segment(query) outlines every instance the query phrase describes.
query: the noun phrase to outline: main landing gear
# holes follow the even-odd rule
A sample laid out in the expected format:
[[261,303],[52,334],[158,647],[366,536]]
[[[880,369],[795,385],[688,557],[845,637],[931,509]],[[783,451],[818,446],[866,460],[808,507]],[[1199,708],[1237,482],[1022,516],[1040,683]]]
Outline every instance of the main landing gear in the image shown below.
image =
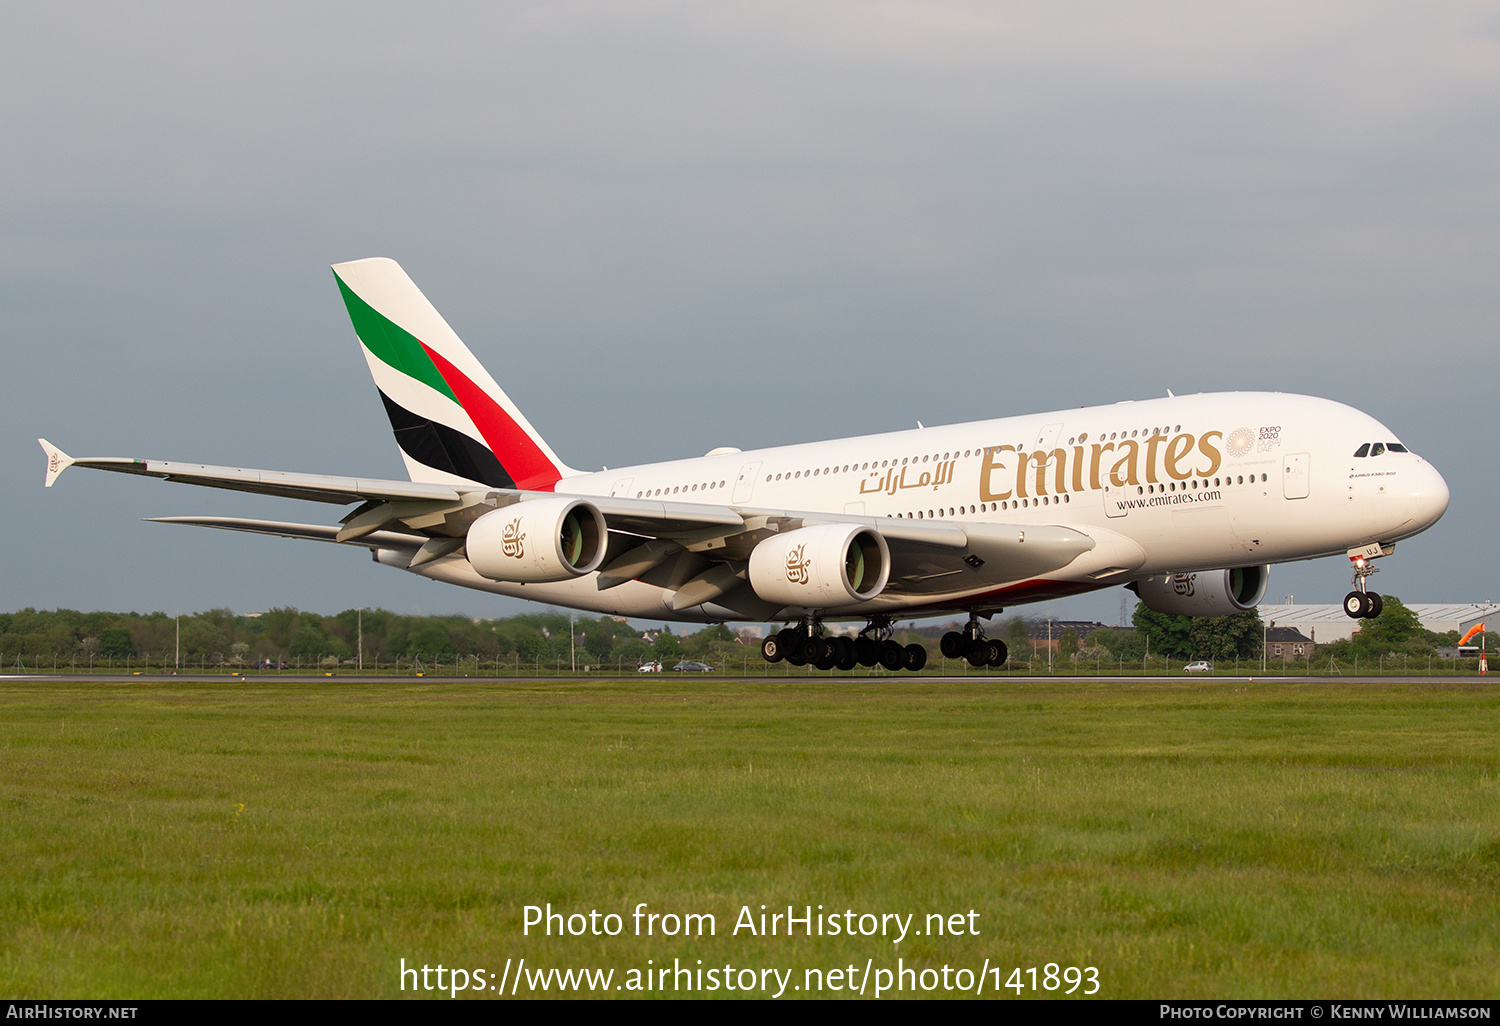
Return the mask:
[[1008,649],[1004,642],[985,638],[977,617],[972,614],[962,632],[955,631],[944,634],[940,642],[941,651],[946,658],[955,659],[964,658],[975,668],[987,666],[1000,668],[1008,659]]
[[1384,606],[1380,595],[1367,590],[1367,579],[1380,569],[1370,565],[1371,555],[1364,552],[1349,554],[1354,567],[1352,582],[1355,588],[1345,596],[1343,607],[1345,614],[1352,618],[1374,618],[1379,616]]
[[823,670],[852,670],[858,665],[872,667],[878,664],[893,672],[904,670],[915,672],[924,668],[927,658],[926,649],[917,643],[903,646],[891,638],[890,620],[883,618],[873,620],[856,638],[823,636],[821,622],[807,615],[796,626],[787,628],[765,638],[762,643],[762,654],[767,662],[775,663],[784,660],[794,666],[811,665]]

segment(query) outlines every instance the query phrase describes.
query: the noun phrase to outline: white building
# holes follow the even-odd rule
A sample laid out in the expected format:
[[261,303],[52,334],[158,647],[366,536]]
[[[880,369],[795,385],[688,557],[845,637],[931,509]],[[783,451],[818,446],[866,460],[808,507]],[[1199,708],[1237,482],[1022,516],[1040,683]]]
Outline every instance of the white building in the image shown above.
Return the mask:
[[[1296,628],[1319,645],[1349,638],[1365,621],[1350,618],[1345,614],[1341,604],[1261,604],[1258,609],[1262,620],[1269,625]],[[1409,603],[1407,607],[1413,611],[1425,629],[1438,633],[1457,631],[1461,634],[1490,616],[1489,630],[1500,630],[1500,606],[1487,602],[1483,603]]]

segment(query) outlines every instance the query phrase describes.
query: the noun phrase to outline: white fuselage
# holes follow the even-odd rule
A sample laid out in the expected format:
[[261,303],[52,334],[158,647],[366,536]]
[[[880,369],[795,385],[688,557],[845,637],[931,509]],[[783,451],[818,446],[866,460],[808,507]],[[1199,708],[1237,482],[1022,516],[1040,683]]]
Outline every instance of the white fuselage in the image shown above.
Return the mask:
[[[1119,404],[708,456],[567,477],[555,486],[558,494],[644,498],[755,509],[902,519],[1067,526],[1091,536],[1095,547],[1055,574],[903,600],[885,596],[835,615],[922,614],[1035,601],[1124,583],[1151,574],[1248,566],[1341,554],[1361,544],[1394,542],[1430,527],[1446,509],[1449,491],[1441,476],[1422,457],[1400,450],[1398,437],[1378,421],[1348,406],[1318,398],[1276,393],[1215,393]],[[673,612],[666,590],[636,581],[600,592],[593,574],[561,584],[506,585],[481,578],[462,560],[422,567],[418,572],[456,584],[571,607],[653,619],[724,620],[711,608]],[[1399,444],[1378,456],[1354,456],[1365,443]]]

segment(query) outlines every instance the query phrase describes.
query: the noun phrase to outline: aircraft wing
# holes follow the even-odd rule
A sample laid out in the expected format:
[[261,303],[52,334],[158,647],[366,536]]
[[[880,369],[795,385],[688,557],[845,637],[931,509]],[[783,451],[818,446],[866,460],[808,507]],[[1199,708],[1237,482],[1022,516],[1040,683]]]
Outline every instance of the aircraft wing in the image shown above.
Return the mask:
[[[849,523],[872,527],[884,537],[891,554],[891,573],[885,594],[896,598],[943,594],[1029,578],[1058,570],[1096,546],[1089,534],[1061,525],[1013,525],[964,521],[918,521],[846,514],[661,501],[614,496],[579,495],[601,511],[612,534],[610,560],[601,570],[600,589],[635,579],[675,590],[714,567],[747,559],[749,549],[769,535],[818,524]],[[221,517],[152,518],[156,521],[413,552],[412,568],[457,550],[472,520],[491,510],[524,500],[528,494],[520,490],[303,474],[130,458],[73,458],[39,438],[48,460],[46,484],[49,488],[63,470],[72,465],[213,487],[345,505],[362,503],[335,527]]]
[[47,455],[46,487],[51,487],[63,470],[71,465],[233,490],[339,504],[371,500],[386,501],[459,501],[459,492],[449,485],[403,481],[338,477],[121,457],[70,457],[44,439],[38,439]]

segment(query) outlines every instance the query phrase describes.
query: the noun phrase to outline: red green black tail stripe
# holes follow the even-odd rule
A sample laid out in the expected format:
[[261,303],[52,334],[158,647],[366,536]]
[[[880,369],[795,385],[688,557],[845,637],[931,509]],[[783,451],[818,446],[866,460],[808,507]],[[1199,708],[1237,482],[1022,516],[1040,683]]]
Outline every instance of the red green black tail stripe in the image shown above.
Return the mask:
[[[486,390],[439,353],[378,311],[334,274],[358,336],[370,354],[418,387],[425,386],[458,406],[484,440],[482,444],[463,431],[413,412],[383,389],[379,389],[399,445],[410,458],[433,469],[495,487],[550,491],[561,476],[560,470],[526,430]],[[454,424],[463,420],[455,409]]]
[[399,447],[412,459],[428,467],[494,488],[515,488],[515,482],[489,448],[462,432],[414,414],[398,404],[383,392],[379,391]]
[[424,344],[422,348],[487,442],[492,452],[501,458],[505,469],[515,480],[517,488],[528,490],[551,490],[562,475],[531,438],[486,392],[434,350]]

